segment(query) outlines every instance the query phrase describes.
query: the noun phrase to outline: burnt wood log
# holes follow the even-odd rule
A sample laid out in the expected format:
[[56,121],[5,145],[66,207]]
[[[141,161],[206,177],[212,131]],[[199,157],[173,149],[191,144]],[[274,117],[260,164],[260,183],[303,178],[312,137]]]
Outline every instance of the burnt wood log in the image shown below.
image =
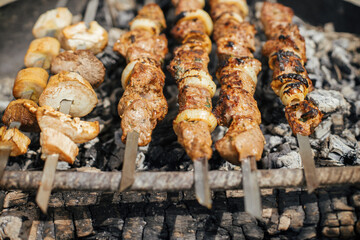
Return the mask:
[[[83,191],[98,191],[117,192],[121,177],[121,172],[81,172],[57,171],[53,188],[55,190],[64,190],[68,191],[72,190]],[[193,188],[193,172],[137,172],[135,176],[135,181],[129,190],[138,191],[171,191],[188,190]],[[304,174],[302,169],[274,169],[270,170],[258,170],[259,187],[263,188],[275,188],[306,187]],[[327,167],[325,168],[317,168],[316,172],[322,187],[338,185],[349,185],[360,184],[360,167]],[[8,190],[12,189],[31,190],[36,190],[39,186],[41,180],[42,172],[38,171],[29,171],[25,172],[19,171],[6,171],[0,182],[0,188]],[[209,183],[212,190],[219,190],[242,189],[242,175],[241,171],[209,171]]]

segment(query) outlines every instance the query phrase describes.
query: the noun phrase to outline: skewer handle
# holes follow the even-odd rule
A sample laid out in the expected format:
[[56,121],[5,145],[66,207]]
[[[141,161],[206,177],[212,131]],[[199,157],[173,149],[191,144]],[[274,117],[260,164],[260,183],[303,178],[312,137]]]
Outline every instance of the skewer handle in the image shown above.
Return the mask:
[[297,136],[299,147],[300,154],[302,161],[303,164],[305,177],[308,191],[309,194],[313,192],[316,188],[318,188],[320,184],[316,174],[314,158],[313,157],[312,150],[310,145],[309,138],[308,136],[304,136],[300,134],[297,134]]
[[53,154],[48,156],[45,162],[43,173],[41,181],[36,197],[36,201],[42,212],[45,213],[47,212],[48,204],[52,188],[54,182],[56,169],[58,161],[59,155],[57,154]]
[[260,189],[259,186],[256,173],[257,171],[256,166],[255,157],[249,157],[242,160],[241,161],[242,165],[243,181],[244,196],[245,210],[247,212],[258,219],[262,219],[262,209]]
[[1,143],[0,148],[0,179],[1,179],[5,171],[6,166],[11,152],[11,144]]
[[194,177],[195,191],[196,197],[199,203],[204,206],[210,209],[211,209],[212,205],[211,194],[208,177],[208,162],[206,158],[200,158],[202,159],[195,160],[194,163]]
[[130,187],[133,183],[135,179],[136,160],[138,147],[138,143],[139,133],[135,131],[131,131],[127,136],[126,140],[126,144],[125,153],[122,171],[122,178],[121,176],[119,191],[121,192],[125,190]]

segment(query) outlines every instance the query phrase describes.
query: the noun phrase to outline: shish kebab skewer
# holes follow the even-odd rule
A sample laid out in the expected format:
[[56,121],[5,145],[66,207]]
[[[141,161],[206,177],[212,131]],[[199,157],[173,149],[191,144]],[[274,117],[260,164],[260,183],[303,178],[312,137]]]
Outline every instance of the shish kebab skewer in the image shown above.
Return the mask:
[[255,29],[253,25],[243,20],[248,14],[248,7],[245,0],[210,0],[212,18],[214,19],[214,32],[213,37],[217,44],[217,51],[220,62],[219,68],[217,72],[217,77],[221,85],[220,97],[217,105],[213,111],[218,120],[218,124],[228,126],[229,129],[223,138],[216,142],[215,147],[222,157],[232,163],[237,165],[241,163],[243,176],[243,183],[245,207],[246,212],[260,219],[262,215],[261,196],[256,173],[256,160],[260,160],[263,150],[265,140],[259,126],[261,122],[261,115],[253,95],[255,91],[257,80],[257,75],[261,70],[261,62],[254,58],[252,53],[255,49]]
[[[41,130],[40,143],[42,147],[43,157],[46,157],[41,184],[37,192],[36,201],[42,211],[46,214],[49,199],[54,180],[57,163],[59,159],[71,163],[73,163],[78,152],[78,149],[75,143],[85,142],[97,136],[99,132],[99,126],[98,122],[90,123],[81,121],[78,119],[71,120],[71,116],[76,117],[86,116],[97,104],[97,97],[90,83],[77,73],[63,71],[58,74],[53,76],[50,80],[47,87],[39,98],[40,105],[45,107],[37,109],[36,113]],[[88,4],[83,22],[63,28],[59,34],[63,48],[72,50],[81,49],[88,49],[94,53],[101,51],[107,45],[107,34],[105,30],[99,26],[98,31],[93,32],[92,28],[98,24],[93,20],[96,14],[98,4],[98,0],[91,0]],[[52,72],[56,72],[54,65],[61,69],[72,70],[68,65],[74,64],[74,59],[70,59],[68,64],[60,59],[54,59],[52,68]],[[53,129],[50,125],[52,121],[57,121],[62,119],[65,124],[62,129]],[[77,137],[78,133],[88,133],[87,138],[83,139]],[[60,111],[53,113],[52,108],[48,109],[45,106],[51,106]],[[82,54],[78,52],[75,52],[75,57]],[[90,30],[86,29],[90,22]],[[54,117],[49,121],[46,117]],[[42,120],[43,126],[40,125]],[[91,58],[91,53],[88,58]]]
[[[64,7],[69,0],[61,0],[56,3],[56,8],[48,11],[40,16],[33,28],[33,33],[34,37],[38,38],[31,43],[24,60],[25,66],[29,68],[20,71],[14,84],[13,93],[15,98],[24,100],[17,100],[12,102],[5,111],[3,118],[3,122],[13,130],[5,131],[1,131],[0,170],[0,178],[1,178],[7,164],[9,156],[17,156],[25,153],[30,142],[28,138],[16,129],[21,128],[26,131],[39,131],[36,121],[35,116],[26,109],[23,104],[26,103],[33,105],[37,103],[40,95],[46,86],[48,78],[48,73],[40,68],[48,69],[52,58],[58,54],[60,50],[60,44],[55,38],[63,28],[71,24],[72,15],[68,9]],[[30,101],[24,101],[26,99]]]
[[116,51],[126,58],[128,64],[123,71],[121,80],[122,86],[125,90],[118,104],[118,112],[121,119],[121,127],[123,131],[122,141],[126,143],[125,154],[119,191],[122,191],[131,186],[134,181],[135,167],[138,146],[146,146],[151,140],[151,134],[157,123],[163,119],[167,113],[168,108],[166,100],[163,94],[163,89],[165,82],[165,76],[161,69],[161,66],[167,52],[167,40],[164,34],[160,34],[166,27],[165,19],[161,8],[155,4],[148,4],[141,9],[138,14],[130,23],[130,31],[122,35],[118,41],[114,44],[114,51]]
[[211,143],[212,145],[211,133],[215,128],[217,124],[216,119],[212,112],[212,98],[216,90],[216,86],[212,79],[207,67],[212,46],[209,36],[212,32],[213,28],[213,24],[209,15],[202,9],[206,3],[202,0],[178,0],[172,1],[176,8],[177,18],[176,23],[171,32],[174,37],[183,44],[174,50],[174,57],[168,68],[177,83],[179,91],[178,101],[179,105],[179,113],[173,123],[174,130],[178,137],[178,141],[185,149],[187,153],[194,163],[194,172],[195,192],[198,202],[202,205],[211,208],[212,202],[210,189],[208,181],[208,160],[212,155]]
[[273,71],[273,78],[271,86],[274,91],[278,95],[285,106],[285,114],[294,134],[296,134],[298,140],[300,153],[304,168],[308,191],[310,193],[319,186],[319,181],[315,172],[315,165],[309,140],[309,136],[321,121],[323,115],[315,105],[305,99],[307,92],[312,90],[312,83],[304,66],[306,60],[305,43],[304,39],[299,32],[298,26],[292,23],[293,11],[289,8],[277,3],[264,2],[261,12],[261,19],[268,40],[263,47],[263,54],[269,58],[269,66]]

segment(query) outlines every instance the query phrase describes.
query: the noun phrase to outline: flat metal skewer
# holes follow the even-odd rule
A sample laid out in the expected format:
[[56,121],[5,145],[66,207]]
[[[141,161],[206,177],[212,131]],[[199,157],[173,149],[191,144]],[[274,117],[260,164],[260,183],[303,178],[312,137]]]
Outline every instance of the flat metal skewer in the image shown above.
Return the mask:
[[[43,173],[41,181],[36,197],[36,202],[43,213],[47,213],[48,204],[51,193],[52,188],[55,178],[55,174],[58,161],[59,157],[59,154],[52,154],[47,156],[43,170]],[[63,99],[60,104],[60,112],[67,114],[70,112],[71,107],[73,100],[69,100]]]
[[297,138],[299,146],[299,150],[302,161],[303,167],[304,167],[304,171],[308,193],[312,193],[315,189],[319,187],[320,184],[316,174],[315,165],[315,164],[309,139],[309,137],[308,136],[304,136],[298,133]]
[[58,0],[56,5],[55,8],[64,7],[67,5],[68,0]]
[[257,177],[256,161],[254,156],[252,156],[241,160],[241,164],[243,176],[244,204],[245,202],[245,211],[251,215],[258,219],[262,219],[262,212],[261,195]]
[[[3,175],[9,159],[11,151],[11,144],[1,143],[0,152],[0,179],[1,179]],[[22,99],[30,99],[34,91],[30,90],[29,91],[23,92],[21,96]],[[9,129],[13,128],[17,128],[18,130],[21,126],[21,123],[16,121],[10,122]]]
[[211,209],[212,205],[211,195],[209,182],[208,177],[208,160],[205,158],[201,158],[194,161],[194,178],[195,194],[197,199],[200,204],[208,208],[209,209]]
[[138,146],[139,133],[135,131],[130,131],[132,132],[129,132],[126,139],[126,143],[124,159],[122,171],[122,176],[120,182],[119,191],[121,192],[125,190],[130,187],[133,183],[135,179],[136,161]]

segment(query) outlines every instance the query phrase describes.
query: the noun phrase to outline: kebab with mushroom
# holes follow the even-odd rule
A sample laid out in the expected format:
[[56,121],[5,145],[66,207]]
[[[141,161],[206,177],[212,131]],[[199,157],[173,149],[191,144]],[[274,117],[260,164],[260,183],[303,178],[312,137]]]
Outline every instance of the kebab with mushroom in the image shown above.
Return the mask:
[[280,98],[285,107],[285,115],[294,134],[300,134],[306,136],[310,135],[314,129],[321,121],[323,115],[313,103],[305,100],[307,93],[312,90],[313,86],[311,81],[304,66],[306,60],[305,43],[304,39],[299,32],[299,28],[291,22],[294,14],[291,9],[280,4],[274,3],[264,2],[261,12],[261,20],[268,40],[263,47],[262,54],[269,58],[269,66],[273,71],[271,86],[274,91]]
[[253,96],[256,87],[257,79],[257,75],[261,70],[261,62],[254,58],[252,53],[255,49],[255,30],[254,26],[243,20],[249,11],[245,0],[237,1],[210,0],[212,18],[214,19],[214,32],[213,37],[217,45],[217,51],[220,62],[220,66],[216,74],[221,86],[220,97],[214,112],[219,124],[229,127],[228,131],[223,138],[216,142],[215,147],[222,157],[234,164],[241,164],[240,160],[254,156],[256,160],[260,160],[264,145],[264,137],[260,129],[261,117],[257,104]]
[[121,119],[121,127],[123,132],[122,139],[125,142],[129,133],[135,131],[139,133],[138,146],[146,146],[151,140],[151,134],[157,123],[163,119],[167,113],[168,108],[166,100],[163,94],[163,89],[165,82],[165,76],[161,68],[162,63],[168,50],[167,47],[167,40],[164,34],[159,34],[165,29],[166,25],[165,19],[161,8],[155,4],[148,4],[141,9],[138,14],[130,23],[130,31],[122,35],[118,41],[114,44],[114,50],[126,58],[128,64],[123,71],[121,79],[122,86],[125,90],[118,104],[118,112]]

